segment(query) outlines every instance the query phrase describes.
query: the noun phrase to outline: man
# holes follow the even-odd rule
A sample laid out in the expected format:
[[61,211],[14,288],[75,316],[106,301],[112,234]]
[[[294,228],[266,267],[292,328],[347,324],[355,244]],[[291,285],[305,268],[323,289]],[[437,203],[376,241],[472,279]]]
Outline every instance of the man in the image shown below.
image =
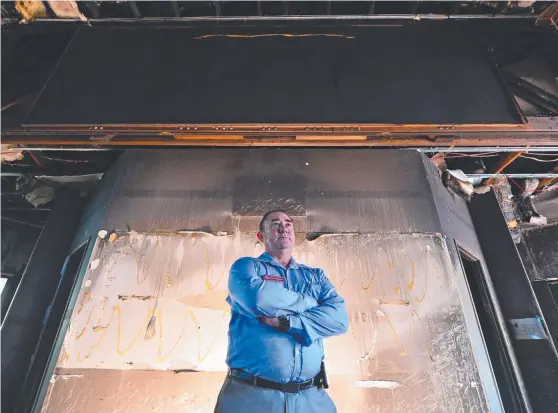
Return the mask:
[[348,328],[348,318],[344,301],[327,278],[322,269],[309,267],[298,263],[292,258],[292,250],[295,240],[293,221],[284,211],[270,211],[262,218],[257,238],[265,245],[265,252],[256,259],[249,257],[240,258],[232,266],[228,283],[229,293],[227,301],[231,307],[231,315],[227,361],[229,371],[218,398],[215,413],[334,413],[337,409],[324,389],[327,385],[323,363],[323,339],[346,332]]

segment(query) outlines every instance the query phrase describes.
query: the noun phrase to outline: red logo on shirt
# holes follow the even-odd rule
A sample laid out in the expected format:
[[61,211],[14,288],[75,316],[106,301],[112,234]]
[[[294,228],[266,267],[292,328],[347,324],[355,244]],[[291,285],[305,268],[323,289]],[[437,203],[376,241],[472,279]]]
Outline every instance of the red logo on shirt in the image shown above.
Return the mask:
[[268,281],[280,282],[284,282],[284,277],[266,274],[264,275],[263,276],[263,280]]

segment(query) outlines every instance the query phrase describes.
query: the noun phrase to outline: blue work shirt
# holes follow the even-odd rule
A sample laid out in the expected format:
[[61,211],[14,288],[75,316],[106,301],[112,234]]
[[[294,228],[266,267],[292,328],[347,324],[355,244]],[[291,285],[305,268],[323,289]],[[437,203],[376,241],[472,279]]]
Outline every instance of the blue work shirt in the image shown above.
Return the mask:
[[[327,278],[322,269],[309,267],[298,263],[291,259],[288,269],[279,264],[268,253],[264,253],[256,259],[249,257],[240,258],[231,267],[228,285],[229,293],[227,300],[231,307],[231,320],[229,326],[229,336],[227,363],[229,367],[240,369],[264,379],[282,383],[294,381],[299,382],[311,379],[319,373],[322,360],[324,356],[322,339],[344,333],[348,330],[348,318],[344,301]],[[286,333],[262,323],[258,318],[289,316],[291,329]]]

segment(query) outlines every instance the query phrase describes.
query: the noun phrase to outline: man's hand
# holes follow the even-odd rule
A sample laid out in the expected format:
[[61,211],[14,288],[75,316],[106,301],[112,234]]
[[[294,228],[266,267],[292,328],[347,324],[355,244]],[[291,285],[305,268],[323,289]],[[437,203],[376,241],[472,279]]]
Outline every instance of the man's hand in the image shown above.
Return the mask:
[[279,328],[280,324],[279,319],[278,317],[263,317],[258,319],[264,324],[277,328]]

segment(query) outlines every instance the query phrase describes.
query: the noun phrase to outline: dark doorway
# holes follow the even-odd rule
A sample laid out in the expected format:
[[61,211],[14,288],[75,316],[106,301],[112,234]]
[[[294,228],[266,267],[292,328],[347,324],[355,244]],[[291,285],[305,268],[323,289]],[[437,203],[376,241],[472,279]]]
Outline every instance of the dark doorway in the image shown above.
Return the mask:
[[458,250],[477,316],[487,350],[504,408],[506,412],[525,412],[519,396],[519,391],[508,353],[504,345],[501,328],[497,320],[495,307],[490,297],[483,269],[478,259],[458,246]]
[[40,337],[34,356],[34,361],[25,379],[20,407],[20,411],[39,412],[41,408],[58,356],[64,335],[70,322],[71,310],[68,311],[72,293],[75,289],[76,284],[88,246],[88,242],[73,251],[67,258],[61,272],[60,280]]

